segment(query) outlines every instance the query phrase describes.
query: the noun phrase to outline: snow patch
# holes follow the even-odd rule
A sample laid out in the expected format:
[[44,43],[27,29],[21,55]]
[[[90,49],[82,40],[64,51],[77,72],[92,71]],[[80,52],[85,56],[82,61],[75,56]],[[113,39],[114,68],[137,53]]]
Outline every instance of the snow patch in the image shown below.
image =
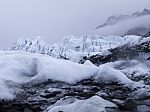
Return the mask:
[[[106,100],[105,100],[98,96],[94,96],[86,100],[78,100],[73,103],[60,105],[56,105],[54,103],[54,106],[48,108],[45,112],[57,112],[61,111],[66,112],[106,112],[106,108],[105,110],[106,107],[112,108],[116,108],[118,107],[114,104]],[[57,102],[55,103],[57,104]]]

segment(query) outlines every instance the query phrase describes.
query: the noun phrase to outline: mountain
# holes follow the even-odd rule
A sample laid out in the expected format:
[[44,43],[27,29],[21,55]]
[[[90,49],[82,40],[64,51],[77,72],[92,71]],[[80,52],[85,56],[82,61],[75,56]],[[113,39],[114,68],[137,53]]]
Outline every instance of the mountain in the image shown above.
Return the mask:
[[150,30],[149,32],[143,35],[143,37],[150,37]]
[[147,32],[150,31],[150,28],[147,28],[142,26],[139,26],[132,28],[128,30],[125,34],[126,35],[136,35],[141,36]]
[[145,9],[141,12],[136,12],[130,15],[126,15],[118,14],[120,15],[115,15],[108,17],[108,18],[105,23],[101,25],[96,27],[96,29],[97,29],[108,26],[109,25],[113,25],[125,20],[136,18],[147,15],[150,15],[150,10],[149,9]]
[[97,26],[95,30],[94,29],[94,33],[96,33],[100,35],[117,35],[121,36],[130,35],[136,35],[141,36],[149,31],[150,31],[150,21],[149,23],[150,15],[150,10],[146,9],[145,9],[141,12],[136,12],[130,15],[125,15],[121,14],[115,15],[108,17],[108,18],[104,24]]

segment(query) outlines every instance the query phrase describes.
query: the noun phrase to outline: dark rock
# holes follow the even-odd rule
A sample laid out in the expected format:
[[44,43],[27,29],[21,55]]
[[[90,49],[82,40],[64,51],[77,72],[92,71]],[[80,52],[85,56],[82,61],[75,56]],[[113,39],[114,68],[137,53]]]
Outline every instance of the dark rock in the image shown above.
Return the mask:
[[150,112],[150,106],[144,105],[140,105],[137,107],[137,111],[140,112]]
[[143,37],[149,37],[150,35],[150,30],[149,32],[143,35]]
[[47,98],[55,97],[57,94],[55,93],[46,93],[41,95],[40,96],[40,97]]
[[37,91],[29,91],[28,93],[32,95],[37,93],[35,92]]
[[25,107],[24,112],[33,112],[33,111],[27,108],[26,109]]
[[[23,85],[24,92],[23,90],[22,93],[17,94],[17,98],[11,101],[0,101],[0,112],[9,112],[9,110],[11,110],[10,112],[24,112],[25,109],[28,109],[34,112],[40,112],[46,109],[47,109],[48,106],[52,105],[61,99],[69,96],[82,100],[89,98],[95,95],[98,95],[107,100],[112,101],[112,99],[124,100],[124,101],[129,98],[130,94],[134,91],[129,88],[116,82],[114,82],[110,84],[106,83],[100,84],[102,83],[97,82],[91,78],[79,82],[75,85],[71,85],[63,82],[57,81],[51,81],[45,82],[41,84],[37,84],[33,85],[29,84],[30,85]],[[128,100],[124,103],[116,103],[116,104],[121,106],[118,106],[122,108],[118,109],[108,108],[109,112],[121,112],[123,111],[119,109],[130,110],[132,110],[128,108],[136,108],[133,102],[129,100]]]
[[137,110],[137,105],[135,101],[131,99],[127,99],[125,102],[120,105],[119,105],[121,110],[126,110],[134,112],[138,111]]

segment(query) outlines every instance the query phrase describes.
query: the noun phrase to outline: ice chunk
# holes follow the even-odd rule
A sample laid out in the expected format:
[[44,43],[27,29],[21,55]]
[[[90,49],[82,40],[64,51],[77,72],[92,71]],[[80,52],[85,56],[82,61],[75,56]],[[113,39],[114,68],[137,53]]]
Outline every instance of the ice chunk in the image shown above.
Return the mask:
[[108,107],[112,108],[116,108],[118,107],[114,104],[106,100],[105,100],[98,96],[94,96],[86,100],[78,100],[73,103],[67,104],[63,104],[57,105],[53,104],[56,106],[49,107],[45,112],[58,112],[60,111],[65,112],[106,112],[105,108]]

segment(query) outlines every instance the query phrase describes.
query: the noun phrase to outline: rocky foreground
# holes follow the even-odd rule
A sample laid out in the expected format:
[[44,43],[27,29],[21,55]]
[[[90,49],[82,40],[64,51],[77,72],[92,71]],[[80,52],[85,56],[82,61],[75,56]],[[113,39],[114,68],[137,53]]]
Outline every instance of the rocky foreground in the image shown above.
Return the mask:
[[[38,84],[31,85],[27,84],[22,86],[22,92],[16,95],[18,96],[13,100],[11,101],[7,101],[1,100],[0,103],[0,112],[41,112],[45,110],[49,106],[55,104],[58,100],[63,99],[63,100],[70,99],[75,99],[85,100],[92,97],[96,95],[102,97],[102,98],[111,102],[117,105],[117,108],[109,107],[105,108],[107,112],[149,112],[150,108],[150,88],[134,89],[132,89],[123,85],[114,82],[114,83],[110,84],[104,83],[106,84],[99,84],[99,83],[89,79],[80,82],[74,85],[67,84],[67,83],[49,80],[46,82]],[[58,112],[62,112],[64,111],[60,111]]]

